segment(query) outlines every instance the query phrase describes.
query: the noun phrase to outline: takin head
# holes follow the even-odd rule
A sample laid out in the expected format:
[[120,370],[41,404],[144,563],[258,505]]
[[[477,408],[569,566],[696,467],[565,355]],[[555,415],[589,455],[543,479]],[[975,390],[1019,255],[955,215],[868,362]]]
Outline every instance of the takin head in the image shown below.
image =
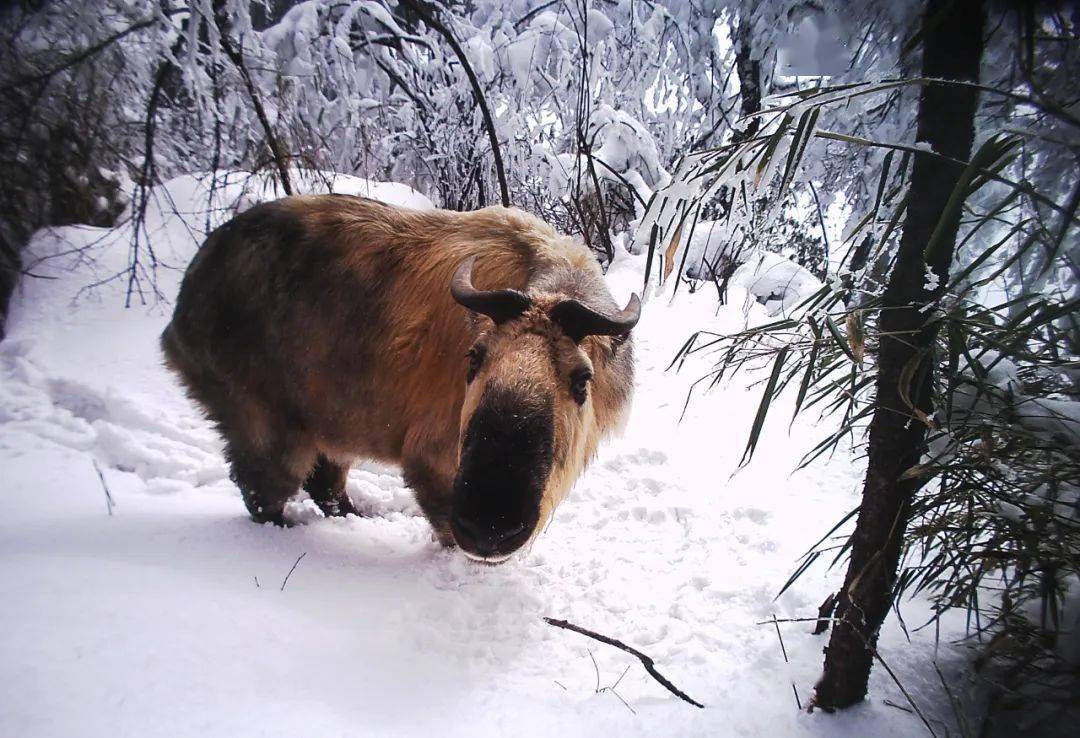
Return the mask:
[[[460,265],[450,286],[454,299],[468,310],[491,319],[468,351],[467,387],[460,420],[459,463],[453,488],[450,527],[457,544],[469,558],[499,564],[532,538],[543,526],[596,449],[601,432],[598,421],[622,410],[597,405],[625,401],[629,386],[594,398],[594,372],[606,373],[595,381],[630,383],[629,370],[619,375],[614,366],[594,367],[586,341],[589,336],[603,336],[612,358],[640,317],[640,300],[633,294],[625,310],[602,314],[563,294],[543,292],[529,296],[512,289],[481,291],[472,286],[473,258]],[[631,357],[624,356],[627,368]]]

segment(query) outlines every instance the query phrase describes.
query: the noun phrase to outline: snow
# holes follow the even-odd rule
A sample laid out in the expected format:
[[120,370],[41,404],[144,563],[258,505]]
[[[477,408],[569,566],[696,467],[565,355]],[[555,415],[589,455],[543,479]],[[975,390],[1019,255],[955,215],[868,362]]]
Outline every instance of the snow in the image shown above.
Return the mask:
[[940,282],[940,276],[927,264],[925,267],[925,277],[923,289],[929,292],[933,292],[938,289]]
[[[316,172],[298,169],[290,169],[290,177],[295,195],[319,194],[328,192],[369,198],[391,203],[407,208],[423,210],[435,207],[429,198],[406,185],[395,182],[381,182],[345,174],[330,172]],[[234,172],[223,176],[223,183],[227,188],[221,197],[221,202],[229,202],[233,190],[228,187],[242,187],[241,192],[238,196],[238,211],[267,200],[271,200],[284,196],[275,180],[242,172]],[[181,177],[172,181],[174,187],[181,182],[185,186],[191,186],[191,178]]]
[[[709,265],[721,265],[726,258],[740,264],[732,275],[730,284],[744,289],[749,298],[763,305],[768,317],[786,313],[821,289],[823,285],[819,279],[807,269],[780,254],[757,249],[740,253],[736,250],[739,242],[732,237],[730,226],[721,221],[698,221],[689,236],[685,253],[686,275],[696,279],[710,279]],[[676,257],[681,260],[684,256],[680,254]]]
[[629,184],[637,194],[637,218],[644,216],[644,208],[639,204],[648,202],[656,188],[667,186],[671,176],[661,164],[656,141],[643,124],[625,111],[616,109],[606,104],[600,104],[591,114],[587,139],[595,143],[592,158],[601,164],[590,171],[589,162],[575,154],[564,153],[554,156],[558,165],[550,172],[549,186],[554,193],[566,197],[575,176],[579,178],[576,186],[592,189],[591,178],[593,172],[599,180],[607,180],[620,185]]
[[558,15],[549,11],[545,11],[536,15],[521,33],[499,49],[498,62],[503,72],[513,79],[518,89],[524,92],[531,90],[538,71],[547,69],[552,61],[558,62],[561,50],[575,48],[576,35],[572,29],[559,20]]
[[732,283],[743,287],[754,299],[763,304],[769,317],[787,312],[820,290],[823,285],[809,270],[778,254],[762,251],[754,254],[736,270],[732,277]]
[[[861,465],[846,458],[793,474],[798,457],[820,436],[810,421],[787,428],[791,398],[775,404],[753,464],[734,474],[759,398],[755,373],[694,397],[681,424],[678,420],[690,384],[708,369],[709,356],[694,359],[679,373],[664,371],[691,329],[729,332],[766,315],[761,305],[718,307],[708,290],[649,303],[636,333],[638,376],[634,413],[624,436],[605,446],[546,531],[527,551],[498,568],[478,565],[437,546],[396,470],[365,464],[351,473],[347,490],[366,516],[324,520],[308,500],[293,503],[304,524],[285,530],[251,523],[228,476],[218,439],[160,363],[156,340],[170,313],[167,302],[123,307],[124,280],[82,289],[126,265],[130,231],[71,227],[40,232],[30,247],[39,260],[15,297],[9,339],[0,344],[0,462],[5,514],[0,520],[0,684],[0,735],[24,736],[446,735],[923,736],[918,718],[882,703],[905,701],[882,668],[874,671],[868,703],[835,717],[797,711],[792,683],[805,707],[821,665],[824,637],[810,636],[808,624],[781,625],[788,664],[769,618],[809,617],[840,581],[841,570],[812,569],[779,599],[773,599],[805,550],[857,502]],[[170,301],[206,223],[206,179],[183,177],[157,188],[146,227],[162,265],[157,272],[159,288]],[[949,719],[933,668],[933,629],[912,633],[910,644],[892,619],[882,636],[881,653],[931,717]],[[707,707],[699,711],[668,694],[627,654],[543,623],[542,616],[561,618],[623,640],[653,657],[660,672]],[[644,257],[619,255],[608,277],[618,300],[640,288]],[[214,221],[221,222],[243,191],[251,201],[268,193],[231,176],[214,203]],[[343,181],[394,202],[424,204],[405,186]],[[945,623],[940,658],[956,657],[946,644],[958,626]],[[924,602],[906,605],[909,624],[927,615]]]
[[586,15],[587,41],[590,46],[593,46],[604,39],[611,33],[614,28],[613,22],[602,12],[596,9],[589,9]]
[[1080,404],[1072,400],[1030,396],[1024,392],[1017,365],[994,349],[984,349],[974,358],[978,366],[972,366],[965,356],[961,361],[958,372],[962,379],[970,377],[970,381],[963,381],[952,391],[953,416],[966,422],[1016,422],[1029,431],[1050,441],[1071,446],[1080,446]]
[[464,50],[474,70],[481,80],[487,81],[495,77],[495,62],[494,51],[488,39],[480,35],[476,35],[466,41],[463,45]]

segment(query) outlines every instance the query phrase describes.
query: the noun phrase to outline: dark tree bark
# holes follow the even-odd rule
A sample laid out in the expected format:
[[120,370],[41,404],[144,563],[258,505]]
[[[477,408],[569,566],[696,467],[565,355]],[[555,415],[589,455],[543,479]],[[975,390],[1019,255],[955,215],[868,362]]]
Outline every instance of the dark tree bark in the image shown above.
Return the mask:
[[[945,207],[964,170],[961,166],[931,154],[919,153],[913,159],[909,203],[895,266],[886,288],[881,309],[876,409],[870,428],[867,473],[844,586],[839,594],[831,640],[826,650],[824,673],[817,686],[814,704],[824,709],[845,708],[864,699],[879,629],[890,608],[910,506],[919,482],[900,478],[906,470],[917,464],[925,447],[927,426],[918,416],[930,415],[934,341],[939,328],[931,313],[919,309],[941,297],[953,256],[960,212]],[[981,0],[928,0],[924,17],[922,74],[926,77],[977,81],[982,50],[983,12]],[[974,88],[929,84],[921,89],[918,112],[917,141],[929,144],[935,153],[965,161],[971,153],[978,93]],[[924,253],[940,220],[942,237],[930,254]],[[938,275],[938,288],[927,289],[926,268]]]
[[[753,47],[752,28],[748,18],[742,18],[731,29],[734,35],[735,69],[740,86],[740,115],[745,116],[761,111],[762,85],[760,71],[760,60],[753,58]],[[756,134],[761,124],[760,118],[755,117],[744,126],[732,127],[731,143],[737,144],[747,140]],[[704,147],[728,120],[722,109],[716,124],[699,136],[689,147],[690,152],[696,151]]]
[[[762,95],[761,88],[760,61],[753,57],[752,27],[748,18],[741,18],[737,29],[735,49],[737,74],[740,84],[740,109],[743,117],[760,112]],[[760,127],[761,122],[759,117],[753,117],[744,128],[733,131],[733,141],[737,143],[750,139],[755,135]]]
[[0,232],[0,341],[6,336],[6,322],[8,311],[21,268],[21,257],[19,249]]

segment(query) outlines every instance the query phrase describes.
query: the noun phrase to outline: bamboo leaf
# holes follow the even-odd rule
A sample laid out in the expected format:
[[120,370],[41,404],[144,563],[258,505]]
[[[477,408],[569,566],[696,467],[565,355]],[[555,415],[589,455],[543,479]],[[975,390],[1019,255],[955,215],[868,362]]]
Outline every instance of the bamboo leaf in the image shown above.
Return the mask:
[[1057,233],[1052,242],[1048,257],[1044,262],[1043,273],[1049,268],[1057,258],[1068,231],[1073,224],[1077,210],[1080,205],[1080,179],[1078,179],[1074,186],[1070,199],[1062,216],[1061,223]]
[[807,141],[811,138],[820,112],[820,108],[814,107],[801,115],[790,145],[786,162],[779,189],[775,197],[775,202],[780,202],[789,186],[800,163]]
[[769,409],[774,398],[774,392],[785,360],[790,350],[790,346],[784,346],[778,352],[768,381],[756,414],[746,448],[739,465],[744,466],[752,457],[757,444]]
[[874,204],[872,212],[871,222],[876,223],[877,217],[885,190],[892,161],[895,151],[891,150],[886,152],[883,162]]
[[757,171],[755,177],[755,186],[759,185],[762,176],[769,163],[770,163],[780,141],[790,126],[793,119],[790,115],[785,113],[776,129],[770,136],[766,144],[762,155],[757,167]]
[[820,556],[822,552],[818,548],[831,536],[840,528],[859,512],[860,507],[856,507],[843,516],[840,520],[805,553],[803,557],[803,561],[793,574],[789,578],[778,592],[774,599],[779,598]]
[[858,362],[850,347],[849,343],[833,319],[827,316],[825,320],[826,325],[837,345],[852,362]]
[[800,385],[796,399],[792,420],[798,415],[806,396],[807,391],[810,386],[816,365],[821,343],[821,326],[810,316],[808,320],[810,324],[813,338],[812,347]]

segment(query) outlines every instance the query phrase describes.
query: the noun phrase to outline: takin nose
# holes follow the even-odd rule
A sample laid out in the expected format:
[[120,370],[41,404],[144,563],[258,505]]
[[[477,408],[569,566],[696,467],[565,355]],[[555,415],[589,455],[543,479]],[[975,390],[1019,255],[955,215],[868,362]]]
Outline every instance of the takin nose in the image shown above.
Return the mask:
[[467,555],[487,559],[499,559],[507,557],[527,540],[531,532],[527,523],[487,519],[454,513],[451,517],[451,529],[458,544]]

